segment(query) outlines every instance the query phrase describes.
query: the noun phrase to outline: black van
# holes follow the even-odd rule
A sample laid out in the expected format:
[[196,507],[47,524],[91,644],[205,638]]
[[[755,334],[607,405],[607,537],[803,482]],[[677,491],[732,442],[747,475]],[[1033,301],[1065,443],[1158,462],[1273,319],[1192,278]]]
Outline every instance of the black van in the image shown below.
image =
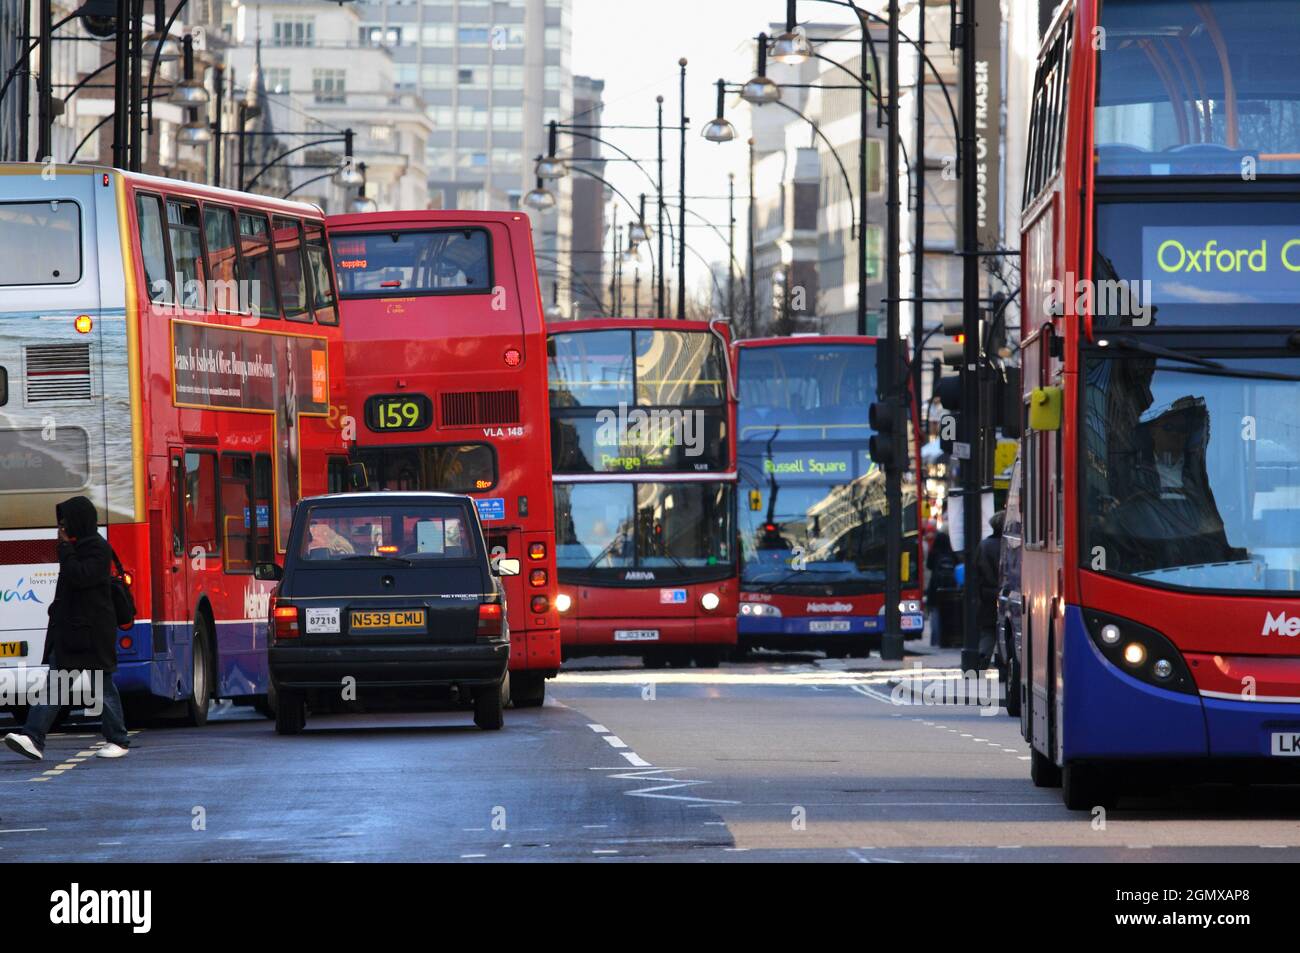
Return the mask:
[[430,492],[327,495],[301,500],[295,508],[284,569],[270,562],[257,565],[256,578],[280,581],[269,602],[269,668],[279,734],[296,734],[304,728],[309,707],[334,707],[340,700],[360,704],[446,698],[453,702],[472,702],[475,724],[490,731],[501,728],[509,690],[507,667],[510,647],[503,588],[496,576],[518,574],[518,559],[501,559],[491,567],[474,501],[468,496]]

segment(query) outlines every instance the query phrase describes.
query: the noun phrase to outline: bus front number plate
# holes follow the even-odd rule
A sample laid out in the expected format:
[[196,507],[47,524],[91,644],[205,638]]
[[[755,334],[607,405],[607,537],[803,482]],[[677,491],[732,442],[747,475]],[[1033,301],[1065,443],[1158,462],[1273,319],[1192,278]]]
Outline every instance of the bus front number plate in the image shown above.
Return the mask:
[[1273,732],[1271,738],[1271,747],[1270,752],[1272,756],[1295,757],[1300,757],[1300,731],[1294,732]]
[[627,642],[658,641],[660,634],[658,630],[648,630],[640,629],[638,630],[615,630],[614,635],[614,641]]

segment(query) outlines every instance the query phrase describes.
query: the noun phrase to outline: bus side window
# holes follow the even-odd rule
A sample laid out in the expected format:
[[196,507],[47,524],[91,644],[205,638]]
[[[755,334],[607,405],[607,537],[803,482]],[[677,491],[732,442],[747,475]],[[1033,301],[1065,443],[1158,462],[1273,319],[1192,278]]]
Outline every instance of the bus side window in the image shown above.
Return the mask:
[[182,467],[183,463],[181,455],[177,454],[170,457],[170,487],[172,499],[172,552],[175,557],[181,557],[185,554],[184,541],[185,498]]
[[200,233],[200,216],[198,207],[195,203],[167,200],[167,210],[171,255],[177,282],[182,286],[175,289],[176,299],[186,308],[203,310],[204,306],[204,288],[206,279]]
[[249,295],[254,315],[259,318],[278,319],[280,315],[271,256],[270,234],[269,225],[264,215],[240,211],[238,218],[241,250],[239,271],[241,279],[250,283]]
[[254,474],[253,487],[254,509],[253,513],[255,530],[254,539],[256,562],[274,562],[275,552],[272,538],[271,507],[272,503],[273,471],[270,455],[257,453],[254,464]]
[[221,458],[221,485],[222,541],[225,554],[224,568],[227,573],[251,573],[253,565],[253,528],[254,512],[252,506],[252,459],[246,454],[223,454]]
[[348,458],[340,455],[329,455],[327,459],[327,494],[344,493],[348,488],[347,484]]
[[139,194],[136,199],[140,248],[144,267],[147,290],[150,300],[156,303],[171,303],[172,299],[165,241],[163,231],[160,201],[156,196]]
[[237,246],[235,241],[233,213],[230,209],[206,204],[203,209],[203,219],[208,273],[213,282],[213,300],[209,303],[217,312],[240,313],[242,303],[239,299],[238,288]]
[[304,249],[314,311],[317,323],[325,325],[336,325],[338,321],[336,302],[337,297],[322,226],[318,223],[307,222],[305,226],[306,238]]
[[190,557],[197,559],[219,558],[221,551],[221,543],[217,532],[220,518],[217,490],[216,467],[217,455],[211,451],[187,450],[185,454],[185,531]]
[[276,216],[273,221],[274,256],[281,302],[285,317],[292,320],[311,322],[310,305],[302,255],[300,226],[297,220]]

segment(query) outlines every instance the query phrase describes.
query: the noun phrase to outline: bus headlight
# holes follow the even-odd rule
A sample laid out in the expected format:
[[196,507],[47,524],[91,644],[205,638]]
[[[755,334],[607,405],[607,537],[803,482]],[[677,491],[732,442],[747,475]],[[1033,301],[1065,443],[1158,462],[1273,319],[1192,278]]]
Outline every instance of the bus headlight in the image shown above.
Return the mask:
[[779,608],[770,604],[755,602],[741,602],[739,609],[741,615],[751,617],[760,617],[779,618],[782,614]]
[[556,609],[561,613],[567,612],[570,608],[572,604],[571,598],[567,593],[561,592],[556,596],[555,603]]
[[720,597],[714,592],[706,592],[701,597],[701,605],[705,610],[710,611],[717,609],[720,604]]
[[1090,636],[1107,661],[1127,674],[1149,684],[1186,694],[1197,694],[1197,687],[1189,669],[1180,652],[1167,637],[1153,629],[1130,620],[1085,609],[1083,615]]
[[899,604],[899,611],[905,614],[921,612],[921,605],[919,600],[902,600]]

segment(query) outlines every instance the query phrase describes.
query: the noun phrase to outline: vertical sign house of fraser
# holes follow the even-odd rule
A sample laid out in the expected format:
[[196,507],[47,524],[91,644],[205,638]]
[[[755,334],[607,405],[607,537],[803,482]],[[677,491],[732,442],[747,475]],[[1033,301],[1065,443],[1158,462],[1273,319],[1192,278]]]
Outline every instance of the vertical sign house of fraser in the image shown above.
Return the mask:
[[987,251],[997,248],[1000,242],[1001,196],[1001,165],[1000,161],[1002,80],[1001,43],[1002,24],[999,3],[980,4],[975,30],[975,127],[976,133],[977,229],[980,248]]

